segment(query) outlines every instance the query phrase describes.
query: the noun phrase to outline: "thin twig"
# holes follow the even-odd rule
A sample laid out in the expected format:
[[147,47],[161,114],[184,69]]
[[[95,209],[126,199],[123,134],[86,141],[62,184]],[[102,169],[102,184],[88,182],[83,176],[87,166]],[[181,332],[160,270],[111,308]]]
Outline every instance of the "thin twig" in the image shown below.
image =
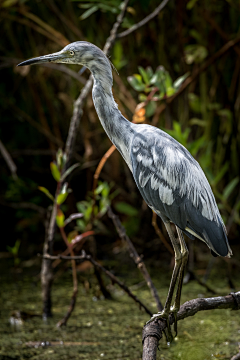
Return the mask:
[[6,202],[0,199],[0,204],[4,206],[9,207],[16,209],[27,209],[37,211],[39,214],[44,215],[46,214],[46,209],[34,203],[26,202],[21,202],[17,203],[11,202]]
[[117,35],[117,38],[120,38],[126,36],[140,28],[140,27],[144,25],[156,16],[158,15],[161,10],[165,7],[169,0],[163,0],[161,4],[150,14],[145,18],[138,23],[134,25],[130,28],[129,29],[122,32]]
[[82,250],[82,255],[78,256],[66,256],[60,255],[56,256],[44,255],[43,257],[44,259],[53,260],[59,259],[64,260],[72,260],[89,261],[97,268],[102,271],[110,278],[112,282],[118,284],[120,288],[122,288],[133,300],[139,304],[141,308],[143,308],[146,312],[148,314],[152,317],[152,314],[150,310],[130,291],[128,287],[109,271],[107,270],[101,265],[97,262],[89,255],[88,255],[83,251]]
[[11,157],[9,153],[3,144],[1,140],[0,141],[0,151],[3,157],[11,172],[13,179],[16,180],[18,179],[17,172],[17,167]]
[[[78,291],[78,285],[76,267],[76,261],[73,259],[71,259],[72,270],[73,284],[73,294],[72,296],[70,305],[66,314],[63,318],[64,319],[60,320],[57,324],[57,327],[60,327],[64,325],[67,325],[67,322],[73,311],[76,303],[76,299]],[[74,256],[74,253],[71,244],[69,244],[66,234],[63,227],[60,227],[60,231],[63,239],[72,257]]]
[[112,220],[119,235],[121,239],[127,243],[129,250],[131,258],[132,257],[138,268],[141,272],[147,284],[156,303],[158,311],[161,311],[163,308],[159,297],[156,289],[153,283],[146,267],[142,259],[138,254],[133,244],[130,239],[127,235],[125,229],[121,223],[121,222],[118,216],[114,214],[111,208],[109,207],[108,211],[108,215]]
[[[206,310],[221,309],[225,309],[240,310],[240,290],[239,292],[225,296],[214,297],[210,298],[204,298],[194,299],[186,302],[181,306],[179,311],[177,315],[177,321],[182,320],[190,316],[194,316],[197,312]],[[159,340],[162,338],[162,332],[166,329],[167,325],[166,321],[163,319],[158,319],[146,325],[143,329],[143,335],[142,339],[143,345],[143,351],[142,360],[155,360],[157,352]],[[175,322],[174,317],[172,313],[169,317],[169,322],[171,326]]]

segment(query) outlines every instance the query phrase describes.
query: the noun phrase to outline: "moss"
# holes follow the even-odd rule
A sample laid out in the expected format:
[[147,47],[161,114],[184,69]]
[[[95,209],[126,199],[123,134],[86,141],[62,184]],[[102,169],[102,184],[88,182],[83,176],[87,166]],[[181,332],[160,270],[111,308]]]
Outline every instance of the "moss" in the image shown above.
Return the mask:
[[[9,320],[12,311],[19,310],[34,314],[41,314],[41,292],[40,283],[34,285],[31,277],[26,277],[17,283],[9,278],[2,278],[1,300],[0,327],[1,336],[0,345],[0,356],[4,359],[32,359],[36,360],[91,359],[122,359],[137,360],[141,359],[142,346],[141,341],[142,328],[148,317],[142,310],[116,286],[109,286],[115,300],[98,300],[96,296],[99,292],[95,279],[91,275],[87,276],[92,286],[87,293],[79,283],[79,293],[75,310],[66,327],[60,329],[56,328],[56,324],[66,312],[72,292],[72,286],[69,274],[65,274],[62,278],[55,282],[53,288],[53,311],[54,317],[46,322],[42,321],[41,317],[30,317],[18,326],[11,326]],[[161,342],[158,359],[206,360],[211,359],[228,359],[237,351],[240,329],[239,315],[236,311],[222,310],[211,311],[199,313],[195,316],[178,323],[178,336],[171,345],[167,346],[163,338]],[[200,293],[205,296],[209,296],[204,289],[194,282],[184,285],[182,302],[197,297]],[[156,307],[147,288],[144,284],[133,291],[136,295],[156,313]],[[161,279],[154,280],[157,288],[161,290],[161,300],[165,299],[168,290],[165,285],[168,274]],[[219,278],[214,277],[214,287],[219,289],[222,294],[227,294],[229,290]],[[126,280],[129,286],[141,281],[140,275],[134,271],[131,279]],[[29,343],[43,342],[43,346],[29,346]],[[46,342],[50,342],[53,346],[46,346]]]

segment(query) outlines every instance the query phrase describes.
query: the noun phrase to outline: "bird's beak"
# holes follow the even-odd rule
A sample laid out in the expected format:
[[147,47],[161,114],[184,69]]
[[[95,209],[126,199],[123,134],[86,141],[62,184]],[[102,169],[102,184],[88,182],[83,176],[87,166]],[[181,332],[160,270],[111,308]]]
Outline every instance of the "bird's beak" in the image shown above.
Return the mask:
[[47,55],[34,58],[24,61],[18,64],[17,66],[23,66],[27,65],[40,64],[48,62],[53,62],[58,63],[56,62],[61,62],[68,57],[68,53],[67,55],[65,52],[60,51],[52,54]]

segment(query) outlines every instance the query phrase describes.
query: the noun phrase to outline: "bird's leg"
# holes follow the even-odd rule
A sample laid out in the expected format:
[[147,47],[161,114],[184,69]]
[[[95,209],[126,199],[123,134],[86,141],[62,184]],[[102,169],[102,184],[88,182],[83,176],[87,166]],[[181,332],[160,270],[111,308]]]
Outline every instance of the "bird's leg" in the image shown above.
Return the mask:
[[174,327],[175,332],[175,336],[177,336],[177,312],[179,311],[182,288],[184,272],[188,258],[188,251],[183,235],[181,230],[176,226],[177,231],[180,243],[180,247],[182,256],[182,261],[181,266],[179,270],[178,280],[178,284],[175,298],[174,303],[170,310],[173,312],[175,318]]
[[[164,307],[162,311],[158,313],[153,315],[152,318],[146,323],[149,323],[156,319],[160,318],[164,318],[167,321],[168,335],[172,341],[173,338],[171,332],[169,321],[169,315],[171,311],[171,305],[175,287],[178,279],[178,275],[181,268],[182,262],[182,254],[177,241],[171,227],[171,223],[164,223],[168,232],[170,238],[174,249],[175,255],[175,263],[173,272],[169,289],[166,301]],[[181,241],[180,244],[181,246]],[[181,247],[182,248],[183,244]]]

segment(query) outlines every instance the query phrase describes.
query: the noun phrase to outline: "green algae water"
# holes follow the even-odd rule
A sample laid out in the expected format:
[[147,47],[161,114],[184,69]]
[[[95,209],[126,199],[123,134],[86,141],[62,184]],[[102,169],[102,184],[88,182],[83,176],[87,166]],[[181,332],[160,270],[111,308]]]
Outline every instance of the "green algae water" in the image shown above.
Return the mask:
[[[67,359],[110,360],[140,360],[142,352],[141,335],[143,326],[149,318],[117,285],[113,286],[105,279],[113,298],[112,300],[105,300],[101,298],[96,280],[93,274],[79,274],[79,290],[76,307],[69,320],[67,326],[60,329],[56,327],[57,322],[64,316],[68,308],[72,293],[71,272],[66,272],[54,282],[52,291],[53,309],[53,318],[44,322],[41,317],[41,288],[39,279],[36,270],[34,276],[25,270],[20,273],[9,273],[5,276],[1,274],[0,315],[0,360],[10,359],[59,360]],[[178,336],[171,345],[167,346],[165,339],[161,340],[158,353],[158,359],[175,360],[196,360],[229,359],[238,352],[238,345],[240,341],[240,311],[215,310],[206,312],[200,312],[194,316],[178,322]],[[152,311],[156,313],[156,307],[148,289],[136,269],[131,269],[131,277],[121,278],[132,290]],[[210,297],[203,287],[192,281],[183,287],[182,303],[199,296]],[[153,279],[163,303],[166,296],[170,279],[170,273],[166,273],[162,279],[152,273]],[[222,295],[227,295],[230,291],[218,270],[210,276],[215,281],[210,283]],[[23,312],[22,319],[16,320],[17,311]],[[236,288],[240,289],[240,283],[238,279],[234,279]],[[90,285],[87,290],[82,284],[87,281]]]

